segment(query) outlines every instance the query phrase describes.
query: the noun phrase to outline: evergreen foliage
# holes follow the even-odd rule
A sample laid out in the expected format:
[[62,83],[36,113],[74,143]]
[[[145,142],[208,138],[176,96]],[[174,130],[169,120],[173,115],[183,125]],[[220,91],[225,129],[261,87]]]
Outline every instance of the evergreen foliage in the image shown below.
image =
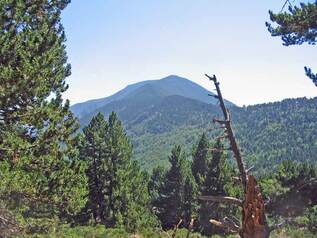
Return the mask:
[[131,144],[122,126],[115,113],[110,114],[108,121],[105,121],[104,116],[100,113],[94,117],[88,126],[83,129],[83,138],[80,151],[80,158],[87,163],[86,174],[88,178],[89,198],[87,205],[87,209],[88,213],[92,214],[96,223],[103,224],[108,227],[117,227],[124,226],[127,230],[132,231],[143,226],[147,223],[154,222],[148,209],[149,201],[149,197],[147,189],[147,175],[141,171],[137,163],[130,161],[132,150]]
[[[269,10],[270,20],[278,26],[273,26],[267,22],[266,25],[268,29],[272,36],[281,36],[282,41],[285,46],[296,45],[300,45],[306,42],[309,44],[315,45],[317,41],[317,2],[312,3],[301,3],[299,7],[295,6],[289,6],[289,12],[282,12],[276,14]],[[305,67],[306,74],[314,83],[317,87],[317,75],[312,72],[310,68]]]
[[194,180],[191,174],[183,153],[180,146],[175,146],[173,149],[169,158],[169,161],[171,165],[170,169],[165,173],[164,181],[158,189],[159,193],[159,197],[155,203],[157,206],[158,212],[158,216],[164,229],[170,229],[174,227],[182,218],[183,220],[183,224],[187,224],[192,216],[194,212],[194,208],[193,201],[196,194],[196,190]]
[[[264,174],[267,168],[272,169],[277,169],[277,165],[285,160],[304,161],[315,161],[317,150],[317,98],[308,99],[306,98],[299,98],[295,99],[288,99],[278,102],[261,104],[243,107],[231,107],[230,110],[233,121],[233,125],[239,144],[244,151],[246,156],[246,162],[255,157],[258,159],[251,165],[255,165],[254,171],[260,169]],[[202,133],[214,127],[210,119],[217,117],[220,108],[213,105],[204,104],[190,99],[176,97],[166,98],[166,103],[156,104],[151,104],[150,109],[144,107],[142,113],[132,120],[125,119],[124,114],[133,109],[129,108],[128,105],[118,113],[124,124],[133,145],[133,159],[140,162],[141,167],[149,171],[159,165],[167,168],[168,164],[168,156],[176,141],[182,148],[188,158],[192,156],[192,146],[200,138]],[[217,137],[221,131],[211,130],[209,137]]]
[[208,171],[208,167],[210,160],[211,155],[208,151],[210,146],[209,145],[208,140],[205,133],[203,133],[196,148],[195,150],[194,148],[192,167],[192,173],[199,188],[200,186],[200,188],[204,185],[207,175]]
[[84,167],[77,159],[76,139],[77,123],[69,109],[69,102],[62,99],[62,93],[66,91],[68,87],[64,79],[70,75],[70,66],[67,62],[65,47],[65,34],[60,21],[61,12],[70,1],[64,0],[50,1],[46,0],[32,1],[10,1],[0,1],[0,95],[0,160],[1,174],[0,197],[10,209],[16,210],[21,215],[19,219],[23,224],[27,219],[30,229],[37,229],[37,220],[46,219],[56,220],[68,218],[78,211],[85,203],[84,197],[86,180],[82,172]]
[[[234,175],[234,171],[232,167],[228,164],[227,160],[227,156],[224,152],[224,146],[218,139],[214,144],[212,153],[210,154],[211,160],[208,161],[207,166],[207,173],[206,178],[204,182],[200,188],[200,195],[207,196],[205,195],[222,196],[235,196],[239,191],[234,186],[232,179]],[[199,206],[199,215],[198,219],[200,232],[205,235],[219,234],[223,234],[224,230],[214,226],[208,221],[211,219],[220,220],[229,214],[235,214],[234,207],[230,206],[225,206],[218,203],[211,202],[205,201],[200,201]]]
[[[166,237],[167,232],[156,232],[159,225],[151,210],[156,213],[164,229],[171,229],[182,219],[182,226],[187,227],[191,218],[196,218],[201,233],[208,235],[223,232],[210,225],[209,218],[218,219],[235,212],[234,207],[196,200],[199,195],[226,195],[238,197],[241,192],[231,179],[235,172],[225,159],[229,156],[224,152],[224,145],[217,140],[211,153],[207,136],[203,134],[194,150],[192,162],[188,160],[181,146],[175,146],[169,158],[170,167],[166,169],[162,167],[155,168],[150,178],[132,158],[132,145],[117,115],[110,110],[111,106],[105,106],[104,111],[93,117],[82,133],[78,133],[78,125],[69,107],[69,102],[62,99],[62,95],[68,87],[64,80],[71,74],[65,50],[65,34],[60,21],[61,13],[70,0],[0,0],[0,181],[0,236],[6,236],[3,219],[10,224],[7,230],[25,228],[22,237],[128,237],[129,233],[137,231],[145,237]],[[280,164],[274,173],[267,175],[263,168],[260,185],[269,201],[268,209],[271,220],[277,221],[283,218],[297,218],[293,224],[306,228],[295,231],[290,228],[287,232],[295,236],[315,237],[317,217],[317,176],[316,159],[317,149],[316,112],[317,98],[308,100],[304,98],[240,108],[231,105],[236,131],[242,146],[250,156],[258,156],[257,165],[268,167],[272,171],[275,165]],[[143,163],[144,168],[150,162],[155,165],[158,158],[164,158],[171,145],[176,141],[186,146],[185,150],[190,151],[190,145],[211,124],[207,122],[219,112],[216,106],[196,101],[205,91],[196,87],[190,98],[184,97],[184,89],[189,90],[193,87],[188,81],[182,90],[180,79],[171,75],[167,80],[169,87],[174,87],[178,94],[170,93],[160,84],[159,88],[152,86],[141,87],[128,98],[111,104],[118,109],[123,116],[130,134],[134,136],[137,158],[148,157]],[[285,45],[316,43],[316,3],[309,3],[289,9],[289,13],[270,14],[272,22],[277,23],[277,28],[267,24],[272,36],[281,36]],[[317,84],[316,76],[310,69],[305,68],[307,74]],[[187,231],[181,228],[176,237],[184,237]],[[104,114],[109,114],[108,120],[104,119]],[[80,222],[88,226],[80,228]]]
[[316,164],[301,163],[289,161],[284,161],[279,167],[277,171],[262,178],[260,184],[268,201],[267,210],[271,219],[277,223],[281,220],[286,220],[292,225],[306,227],[312,232],[316,231],[315,220],[316,222],[317,191],[317,169]]

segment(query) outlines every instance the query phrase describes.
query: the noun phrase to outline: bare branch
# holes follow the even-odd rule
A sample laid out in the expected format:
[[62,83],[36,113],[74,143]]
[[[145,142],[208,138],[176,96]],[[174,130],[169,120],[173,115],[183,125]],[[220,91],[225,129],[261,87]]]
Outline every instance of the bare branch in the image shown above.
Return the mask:
[[235,138],[234,133],[231,126],[230,117],[231,119],[230,114],[228,110],[225,105],[219,85],[219,83],[215,75],[212,77],[206,74],[206,76],[209,80],[213,81],[216,88],[219,101],[222,112],[223,112],[224,120],[214,119],[213,120],[213,121],[225,126],[226,128],[226,133],[228,134],[228,138],[235,158],[239,169],[242,183],[244,190],[245,193],[246,191],[247,179],[247,175],[241,153]]
[[199,198],[200,200],[216,202],[221,203],[225,203],[237,205],[242,207],[242,200],[233,197],[223,196],[214,196],[208,195],[210,196],[199,196]]
[[222,120],[215,118],[213,120],[214,123],[218,123],[222,125],[224,125],[228,123],[230,121],[224,120]]
[[228,137],[229,136],[225,134],[220,136],[219,136],[213,139],[215,140],[219,140],[224,139]]
[[210,149],[206,149],[209,151],[214,152],[212,151],[217,152],[230,151],[233,149],[231,148],[221,148],[223,149],[216,148],[212,148]]
[[252,166],[246,170],[247,175],[254,167],[255,166]]
[[222,221],[218,221],[213,219],[210,219],[210,222],[214,225],[225,229],[229,229],[230,232],[237,233],[241,230],[241,228],[228,218],[226,218]]

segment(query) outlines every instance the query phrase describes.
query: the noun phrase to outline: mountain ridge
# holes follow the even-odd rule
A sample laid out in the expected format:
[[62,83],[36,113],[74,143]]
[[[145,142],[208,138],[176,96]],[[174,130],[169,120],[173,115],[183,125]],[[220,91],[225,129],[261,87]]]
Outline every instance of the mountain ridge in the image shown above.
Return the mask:
[[[134,147],[134,159],[140,161],[143,168],[150,169],[158,165],[167,166],[168,156],[173,145],[178,144],[183,145],[186,155],[190,157],[193,146],[197,141],[202,133],[209,131],[210,139],[214,138],[222,134],[222,130],[215,130],[215,126],[212,122],[213,117],[221,118],[220,110],[218,105],[209,102],[217,99],[207,96],[208,90],[198,87],[197,94],[193,93],[189,98],[187,92],[197,84],[178,77],[172,76],[161,80],[146,81],[127,86],[129,90],[119,91],[114,98],[107,98],[108,102],[102,106],[91,107],[89,112],[78,117],[82,127],[88,124],[93,116],[100,112],[107,117],[112,111],[116,112],[123,123]],[[305,98],[285,99],[281,101],[239,107],[229,103],[229,109],[232,116],[234,130],[240,145],[246,155],[246,161],[257,159],[255,163],[256,169],[264,170],[275,166],[283,160],[308,161],[317,161],[317,97],[310,99]],[[209,104],[202,100],[196,100],[199,96],[204,96]],[[180,81],[183,86],[178,86]]]
[[[154,87],[159,88],[163,91],[165,91],[167,95],[178,95],[194,99],[208,103],[212,104],[216,104],[216,99],[208,96],[208,95],[214,95],[214,94],[201,86],[193,82],[186,78],[175,75],[171,75],[161,79],[153,80],[148,80],[128,85],[124,89],[120,90],[112,95],[108,97],[90,100],[72,105],[71,109],[76,116],[80,118],[87,114],[92,112],[114,101],[122,100],[138,89],[147,85],[151,85]],[[226,100],[227,105],[235,105],[231,102]]]

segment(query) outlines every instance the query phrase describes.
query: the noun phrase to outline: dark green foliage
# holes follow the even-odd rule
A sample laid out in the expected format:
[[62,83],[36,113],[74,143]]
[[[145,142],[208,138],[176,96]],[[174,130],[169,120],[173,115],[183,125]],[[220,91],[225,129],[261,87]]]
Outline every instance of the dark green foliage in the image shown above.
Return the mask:
[[[316,233],[317,231],[317,204],[315,201],[315,205],[308,210],[308,229],[311,231]],[[315,190],[316,188],[317,186],[315,186]]]
[[165,173],[164,181],[159,188],[159,196],[155,203],[158,215],[160,219],[163,228],[168,229],[172,228],[183,218],[183,224],[188,224],[193,213],[194,209],[193,201],[195,197],[196,193],[196,188],[195,184],[194,179],[191,175],[189,167],[180,146],[175,146],[172,151],[169,161],[171,165],[170,169]]
[[157,166],[159,167],[154,168],[152,172],[152,174],[149,181],[148,188],[151,199],[151,204],[152,206],[154,211],[157,210],[157,206],[159,206],[160,189],[161,189],[165,181],[166,171],[163,167]]
[[258,158],[253,165],[256,165],[255,170],[259,170],[262,174],[278,168],[277,167],[282,161],[289,160],[301,162],[316,162],[317,146],[317,98],[310,99],[302,98],[296,99],[288,99],[281,102],[262,104],[253,106],[249,106],[242,109],[234,108],[231,110],[234,124],[234,128],[240,145],[249,160],[254,157]]
[[[304,163],[300,164],[289,161],[284,161],[280,166],[277,173],[274,177],[277,182],[274,191],[279,192],[271,197],[272,205],[268,208],[270,212],[274,213],[275,216],[293,217],[299,216],[305,213],[305,207],[310,207],[317,204],[317,170],[316,166],[309,164]],[[278,191],[278,184],[281,188]]]
[[[252,158],[256,157],[255,166],[255,170],[260,169],[264,172],[266,168],[274,167],[282,161],[288,159],[298,161],[316,161],[317,145],[317,98],[310,99],[302,98],[295,99],[287,99],[280,102],[270,103],[244,107],[232,107],[229,109],[233,118],[234,128],[239,143],[247,157],[247,162]],[[177,96],[167,97],[165,103],[155,104],[151,107],[147,109],[145,108],[141,115],[131,121],[123,117],[124,124],[128,134],[130,135],[134,150],[133,159],[138,160],[142,168],[151,170],[159,165],[166,168],[168,165],[167,159],[175,141],[183,147],[186,157],[190,158],[192,154],[192,146],[200,137],[202,133],[215,126],[211,121],[219,112],[219,108],[213,105],[204,104],[190,99]],[[216,136],[220,135],[220,131],[214,130],[210,132],[210,137]],[[122,110],[119,115],[123,114]]]
[[94,117],[88,126],[84,128],[83,132],[84,134],[81,146],[80,147],[80,157],[83,161],[87,161],[88,169],[87,167],[86,173],[88,180],[88,205],[89,209],[93,215],[94,219],[98,222],[106,224],[106,206],[109,204],[106,204],[106,195],[108,180],[107,182],[106,178],[110,177],[108,169],[109,165],[108,164],[107,158],[109,154],[109,149],[107,146],[106,141],[108,129],[108,123],[104,119],[103,114],[99,114]]
[[[84,167],[77,160],[76,139],[75,134],[78,128],[76,121],[69,109],[69,102],[62,99],[62,93],[66,91],[68,87],[65,82],[65,78],[70,75],[70,66],[67,62],[67,58],[65,50],[65,35],[60,20],[61,11],[67,6],[69,0],[50,1],[46,0],[32,1],[9,1],[0,1],[0,119],[0,144],[1,176],[0,197],[10,209],[15,210],[19,215],[20,222],[47,219],[57,220],[61,218],[69,218],[84,205],[85,186],[86,182],[82,172]],[[31,229],[36,229],[36,222],[29,222]]]
[[195,219],[197,217],[198,201],[197,202],[198,198],[197,199],[198,193],[198,187],[193,176],[192,177],[191,168],[191,163],[187,162],[186,164],[187,166],[185,174],[184,194],[183,209],[183,223],[187,228],[191,220],[191,218]]
[[163,186],[162,186],[159,191],[160,194],[159,201],[160,199],[158,208],[159,210],[159,217],[161,221],[162,225],[164,229],[169,229],[174,227],[179,221],[182,217],[183,210],[183,205],[182,196],[184,192],[183,190],[184,180],[183,174],[184,172],[184,163],[185,159],[183,154],[182,154],[180,146],[175,146],[169,159],[171,167],[167,172],[165,177]]
[[290,224],[297,226],[304,226],[314,232],[316,228],[315,224],[316,217],[317,195],[317,169],[316,164],[300,163],[289,161],[285,161],[279,166],[278,171],[261,179],[260,185],[261,185],[264,194],[269,202],[266,208],[270,218],[277,223],[281,219],[290,221]]
[[208,171],[208,166],[210,162],[211,154],[212,153],[209,153],[210,146],[208,142],[208,140],[205,133],[203,133],[197,146],[194,150],[193,155],[192,169],[192,173],[199,188],[200,187],[201,188],[205,182]]
[[[214,143],[213,148],[213,152],[209,155],[213,158],[207,162],[207,174],[203,184],[199,189],[201,195],[226,196],[235,196],[238,194],[236,192],[234,193],[232,178],[234,176],[234,172],[232,168],[227,161],[227,155],[223,152],[224,146],[219,140]],[[227,206],[212,202],[200,201],[199,214],[198,220],[200,228],[201,233],[205,235],[217,234],[223,234],[224,230],[214,226],[208,221],[211,219],[220,220],[229,214],[235,214],[233,207]]]
[[[272,26],[270,23],[266,22],[268,29],[272,36],[281,36],[284,46],[295,45],[300,45],[306,42],[309,44],[315,45],[317,41],[317,2],[313,3],[301,3],[299,7],[295,6],[289,6],[289,12],[274,13],[269,11],[270,16],[270,20],[278,26]],[[305,67],[305,71],[307,76],[312,79],[315,85],[317,86],[317,75],[313,73],[310,68]]]
[[151,215],[148,208],[149,202],[149,197],[147,189],[147,175],[141,171],[136,162],[132,163],[130,160],[132,152],[132,147],[130,142],[124,131],[122,126],[115,113],[112,113],[109,117],[109,121],[105,121],[104,116],[100,114],[93,118],[90,124],[83,129],[84,136],[80,151],[81,160],[86,161],[88,166],[86,173],[88,178],[89,198],[87,205],[87,209],[88,213],[92,214],[96,223],[100,223],[110,227],[118,227],[123,225],[128,231],[133,231],[147,224],[154,224],[154,220]]

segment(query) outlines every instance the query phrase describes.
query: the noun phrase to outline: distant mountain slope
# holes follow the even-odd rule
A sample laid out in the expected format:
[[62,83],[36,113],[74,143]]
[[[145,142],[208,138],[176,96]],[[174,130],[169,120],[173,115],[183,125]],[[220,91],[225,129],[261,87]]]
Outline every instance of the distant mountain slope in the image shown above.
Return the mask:
[[[171,76],[161,80],[147,81],[132,85],[112,96],[102,100],[95,105],[93,101],[88,102],[90,108],[87,114],[83,109],[78,115],[82,126],[88,124],[94,114],[101,112],[107,117],[111,111],[116,111],[123,122],[134,146],[134,158],[140,161],[143,167],[149,169],[159,164],[166,166],[169,153],[174,144],[182,144],[189,157],[193,146],[203,132],[215,127],[211,120],[219,114],[219,106],[212,104],[208,104],[204,101],[210,100],[215,103],[213,98],[205,95],[210,92],[187,80],[176,76]],[[289,99],[274,103],[262,104],[240,108],[228,102],[233,119],[233,125],[240,145],[244,152],[247,161],[256,158],[255,167],[262,170],[267,168],[271,169],[283,160],[310,161],[317,162],[317,98],[310,99],[299,98],[297,99]],[[213,136],[221,135],[222,131],[212,130],[208,135]],[[200,96],[203,100],[197,100]]]
[[[141,82],[127,86],[127,87],[111,96],[104,98],[92,100],[86,102],[75,104],[71,108],[77,117],[87,117],[87,115],[92,113],[102,107],[104,107],[108,104],[117,101],[126,100],[131,94],[135,94],[140,88],[145,87],[150,87],[157,90],[162,92],[165,96],[172,95],[176,95],[185,97],[212,104],[216,103],[216,100],[213,98],[208,96],[208,94],[213,94],[207,90],[199,85],[185,78],[180,77],[175,75],[171,75],[167,77],[159,80],[150,80]],[[233,103],[227,101],[227,105],[233,105]],[[143,99],[145,100],[148,98],[144,94]],[[147,94],[149,92],[144,92]]]
[[[273,169],[279,163],[284,160],[289,160],[313,162],[317,162],[317,98],[312,99],[300,98],[298,99],[289,99],[274,103],[251,106],[243,108],[235,107],[231,107],[231,113],[233,117],[234,127],[239,142],[247,161],[252,160],[258,170]],[[174,144],[179,144],[183,145],[186,151],[187,155],[191,154],[192,147],[197,141],[201,133],[215,127],[211,122],[212,118],[220,113],[217,107],[189,99],[185,100],[178,98],[172,97],[166,99],[167,101],[150,110],[148,117],[139,123],[135,124],[127,124],[127,128],[133,142],[135,150],[135,158],[141,161],[142,165],[147,168],[151,168],[159,164],[165,165],[171,149]],[[213,130],[208,133],[212,136],[221,135],[221,131]]]

